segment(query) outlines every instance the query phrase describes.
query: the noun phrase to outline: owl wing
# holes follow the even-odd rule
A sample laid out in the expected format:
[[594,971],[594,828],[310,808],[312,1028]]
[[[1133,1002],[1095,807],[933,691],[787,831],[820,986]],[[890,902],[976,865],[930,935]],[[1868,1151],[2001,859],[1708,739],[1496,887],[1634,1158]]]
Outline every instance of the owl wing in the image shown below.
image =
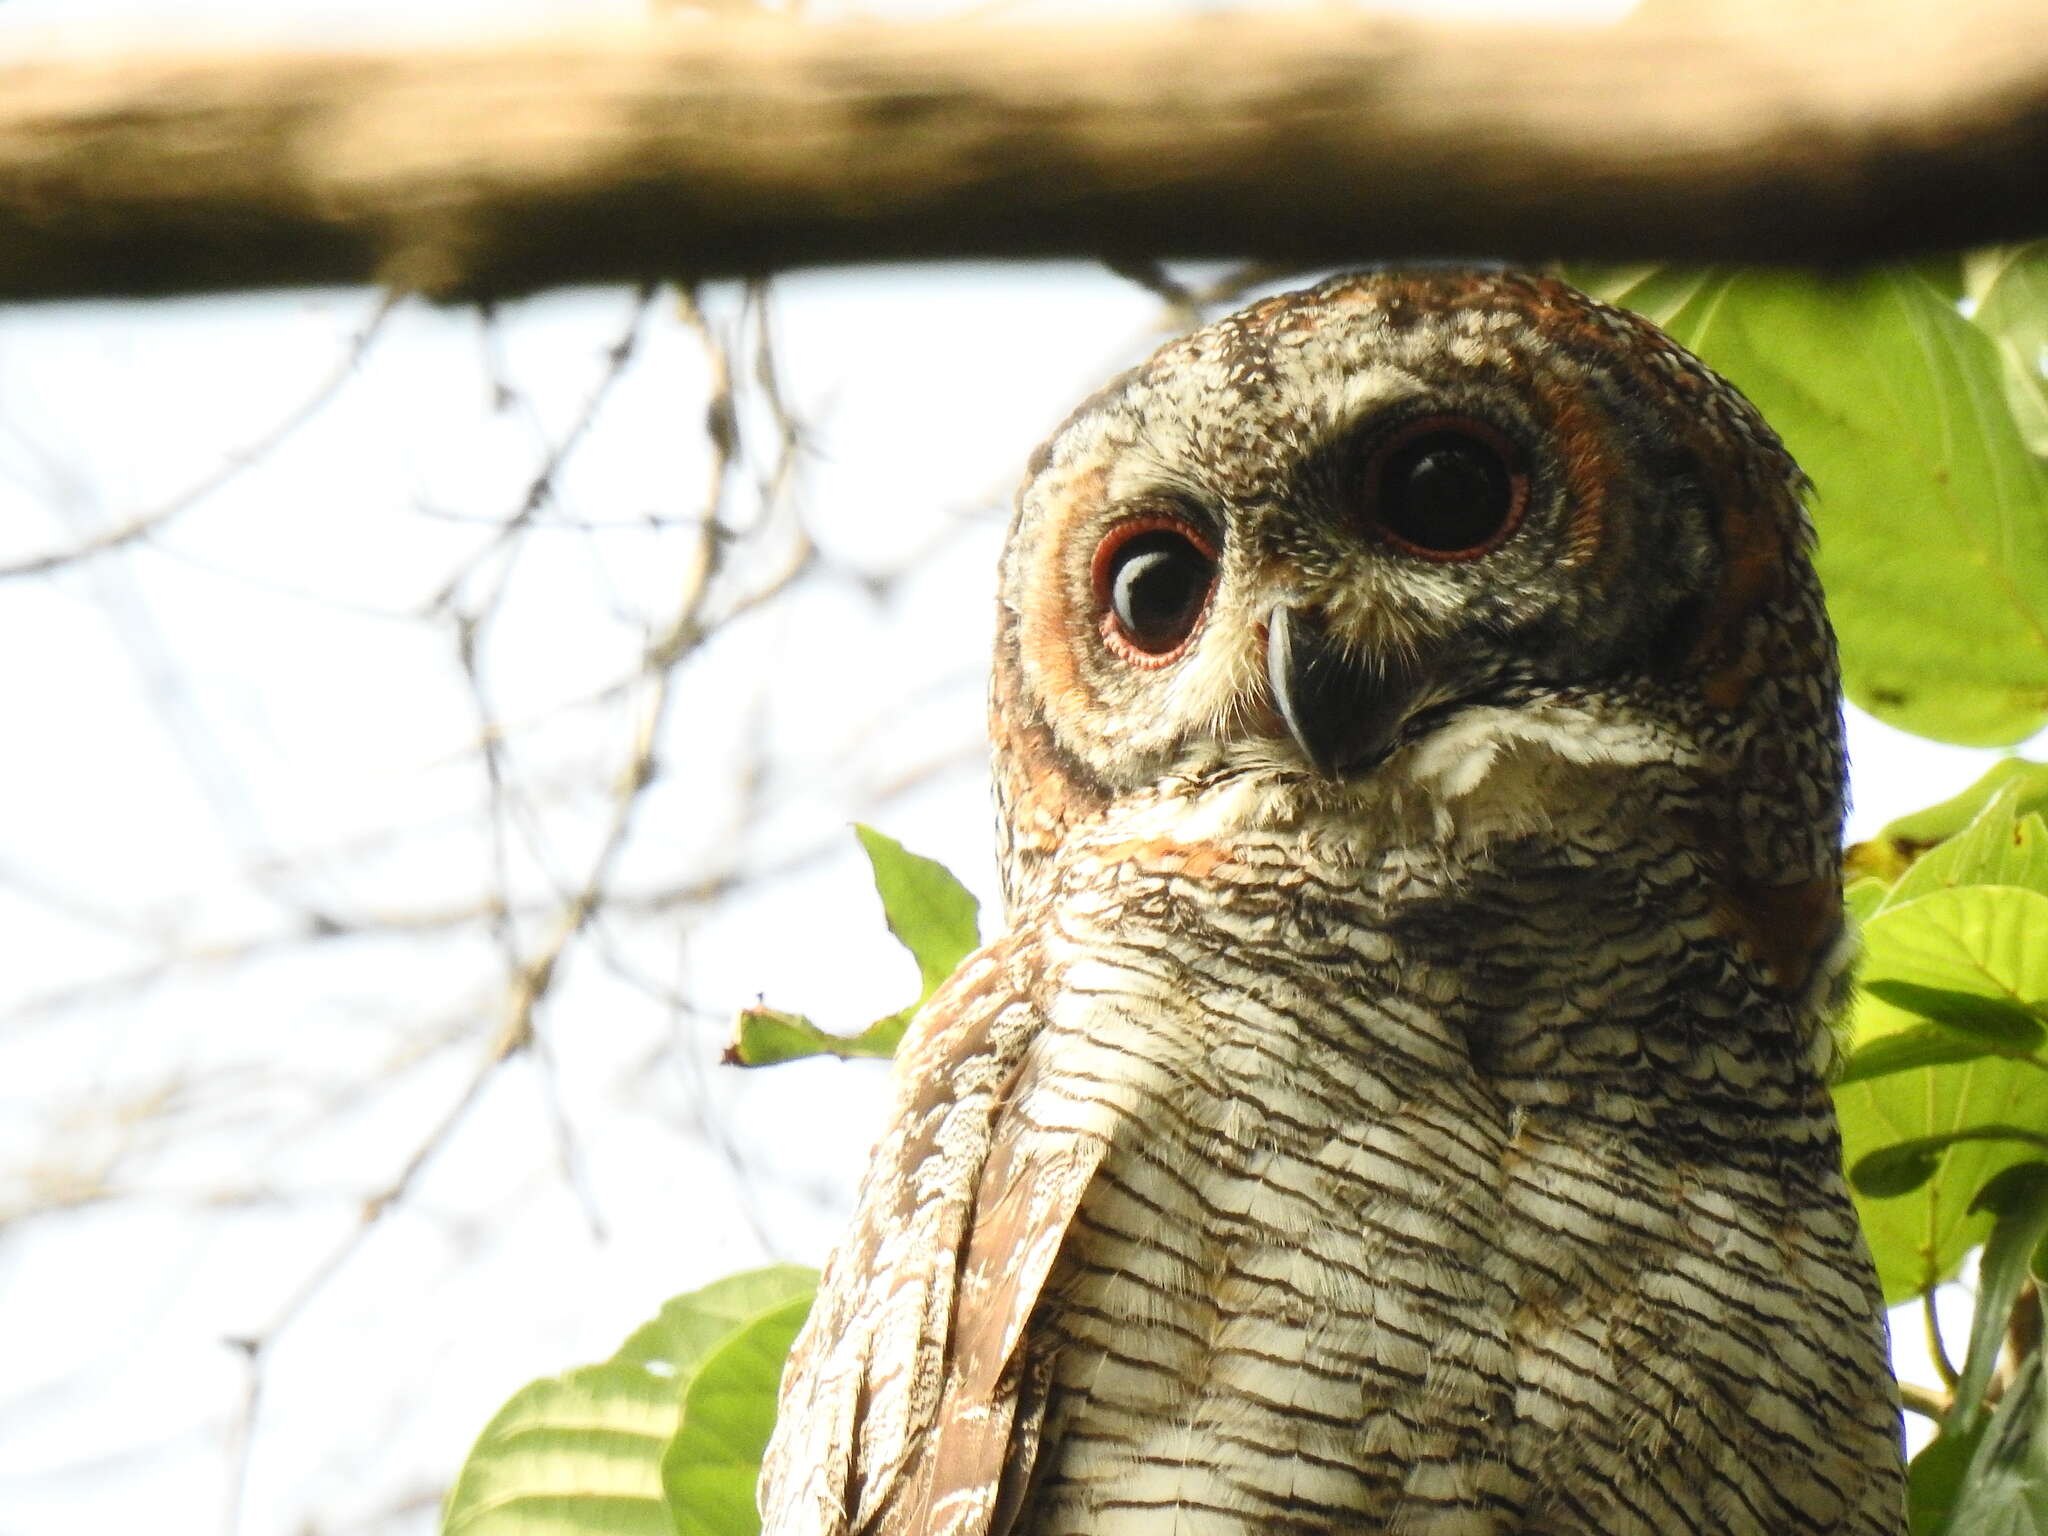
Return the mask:
[[760,1498],[765,1536],[998,1536],[1012,1521],[1026,1486],[1044,1407],[1044,1364],[1019,1347],[1054,1260],[1106,1144],[1098,1135],[1038,1127],[1016,1109],[1029,1083],[1043,1018],[1024,987],[1034,959],[1005,939],[971,957],[920,1011],[899,1052],[893,1113],[863,1181],[853,1227],[828,1262],[816,1302],[784,1374],[777,1426],[764,1462]]

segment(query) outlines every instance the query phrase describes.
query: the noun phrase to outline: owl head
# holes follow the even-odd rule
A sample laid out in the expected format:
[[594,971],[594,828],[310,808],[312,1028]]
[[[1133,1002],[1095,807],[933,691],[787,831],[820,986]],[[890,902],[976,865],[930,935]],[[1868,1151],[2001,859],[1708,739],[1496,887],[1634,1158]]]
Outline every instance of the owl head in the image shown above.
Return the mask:
[[1744,397],[1650,324],[1548,279],[1494,270],[1355,274],[1263,301],[1173,342],[1084,403],[1032,459],[1003,556],[992,716],[1012,901],[1076,825],[1161,786],[1257,780],[1276,818],[1311,807],[1334,817],[1394,794],[1438,796],[1453,826],[1459,790],[1541,757],[1550,769],[1525,776],[1531,824],[1583,793],[1573,768],[1607,783],[1652,774],[1662,803],[1734,878],[1767,888],[1834,880],[1843,782],[1833,647],[1810,562],[1802,477],[1777,438]]

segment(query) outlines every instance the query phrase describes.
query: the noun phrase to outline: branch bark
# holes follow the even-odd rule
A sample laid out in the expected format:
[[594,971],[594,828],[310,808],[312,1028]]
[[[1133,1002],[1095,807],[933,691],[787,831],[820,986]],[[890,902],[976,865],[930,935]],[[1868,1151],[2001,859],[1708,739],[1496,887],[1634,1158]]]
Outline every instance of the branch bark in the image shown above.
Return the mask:
[[1846,262],[2048,233],[2048,29],[2036,0],[1800,7],[1738,29],[1680,17],[1607,28],[1431,26],[1336,11],[1061,27],[695,22],[468,48],[56,57],[0,64],[0,299],[41,299],[378,282],[449,298],[487,299],[561,284],[746,274],[806,265],[941,258],[1259,256],[1306,265],[1438,254]]

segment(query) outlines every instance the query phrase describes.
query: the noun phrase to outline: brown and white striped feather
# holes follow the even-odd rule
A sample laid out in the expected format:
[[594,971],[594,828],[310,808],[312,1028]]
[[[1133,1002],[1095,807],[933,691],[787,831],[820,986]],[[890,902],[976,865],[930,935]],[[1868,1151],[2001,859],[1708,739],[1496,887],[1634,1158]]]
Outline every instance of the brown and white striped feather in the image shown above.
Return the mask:
[[995,1506],[1005,1470],[1027,1475],[1044,1395],[1029,1393],[1017,1350],[1072,1216],[1101,1156],[1104,1140],[1069,1127],[1051,1135],[1014,1113],[1031,1092],[1032,1041],[1042,1033],[1038,1008],[1013,985],[1030,963],[1005,941],[971,958],[920,1012],[898,1055],[896,1106],[862,1186],[853,1231],[835,1252],[785,1376],[778,1422],[800,1429],[773,1442],[764,1468],[762,1507],[767,1536],[883,1536],[903,1532],[972,1536],[1003,1531]]

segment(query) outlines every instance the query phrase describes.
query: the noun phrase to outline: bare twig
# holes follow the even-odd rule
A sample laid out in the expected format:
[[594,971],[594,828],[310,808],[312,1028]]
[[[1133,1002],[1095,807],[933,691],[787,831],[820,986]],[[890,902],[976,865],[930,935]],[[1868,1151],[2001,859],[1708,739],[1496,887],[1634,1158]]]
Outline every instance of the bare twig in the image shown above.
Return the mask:
[[349,1232],[308,1272],[261,1334],[227,1340],[245,1357],[244,1397],[230,1440],[228,1459],[229,1476],[223,1530],[230,1536],[239,1531],[255,1431],[260,1415],[267,1357],[282,1335],[298,1321],[335,1276],[360,1249],[386,1214],[405,1200],[422,1169],[463,1124],[497,1069],[512,1055],[517,1045],[509,1030],[500,1030],[454,1102],[429,1132],[415,1146],[394,1177],[363,1200]]
[[1945,1419],[1953,1408],[1953,1399],[1949,1394],[1902,1380],[1898,1384],[1901,1404],[1906,1410],[1937,1422]]
[[[407,1198],[423,1166],[457,1133],[493,1076],[513,1057],[529,1054],[540,1074],[565,1180],[578,1195],[600,1240],[604,1229],[558,1089],[552,1056],[539,1027],[539,1011],[554,989],[571,948],[614,898],[613,875],[658,772],[658,760],[680,668],[711,627],[704,610],[727,543],[719,515],[738,443],[728,356],[687,291],[681,299],[682,319],[703,340],[714,389],[708,431],[713,451],[705,506],[692,531],[669,616],[648,639],[636,685],[637,724],[625,760],[614,780],[606,826],[580,877],[544,908],[545,930],[531,945],[520,940],[502,832],[515,800],[503,754],[504,735],[485,684],[482,650],[503,589],[504,574],[535,511],[552,496],[554,479],[632,358],[650,295],[644,290],[588,404],[536,473],[521,504],[485,547],[448,582],[428,610],[454,618],[458,656],[478,713],[480,750],[495,834],[494,898],[463,911],[438,915],[452,923],[485,920],[494,926],[509,969],[498,1026],[458,1097],[391,1178],[364,1201],[349,1231],[309,1273],[260,1335],[236,1341],[248,1360],[242,1410],[232,1443],[228,1530],[235,1531],[247,1483],[250,1449],[262,1407],[266,1358],[280,1336],[302,1316],[339,1269],[355,1254],[386,1214]],[[803,555],[725,609],[727,615],[782,588],[803,565]],[[497,567],[486,591],[465,593],[486,563]],[[784,433],[783,458],[793,453],[794,428]],[[528,840],[542,853],[537,832]]]
[[[655,290],[643,284],[636,293],[625,329],[606,351],[604,368],[574,421],[552,445],[530,480],[520,505],[496,527],[493,535],[449,576],[426,604],[429,611],[446,611],[480,568],[514,544],[518,536],[555,495],[558,479],[566,463],[585,439],[635,355]],[[499,382],[495,386],[502,396],[505,386]]]
[[360,328],[327,378],[301,403],[255,441],[225,455],[214,471],[156,508],[42,554],[0,564],[0,579],[39,576],[148,538],[251,467],[261,462],[323,410],[357,372],[397,301],[397,295],[388,294],[378,300],[368,321]]

